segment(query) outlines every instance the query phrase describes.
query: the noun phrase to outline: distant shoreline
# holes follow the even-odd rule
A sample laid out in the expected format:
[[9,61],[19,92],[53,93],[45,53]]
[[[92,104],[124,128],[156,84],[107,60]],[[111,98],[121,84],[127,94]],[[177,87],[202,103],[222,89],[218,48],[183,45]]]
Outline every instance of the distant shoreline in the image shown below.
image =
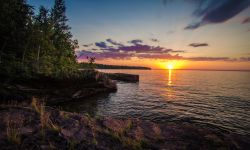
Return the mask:
[[[194,71],[232,71],[245,72],[250,72],[250,70],[225,70],[211,69],[171,69],[174,70],[181,70]],[[168,69],[150,69],[153,70],[170,70]]]
[[[138,66],[128,66],[118,65],[114,65],[98,64],[93,64],[92,68],[93,67],[95,69],[130,69],[145,70],[150,70],[152,69],[148,67]],[[89,68],[89,63],[81,62],[83,63],[79,63],[80,70],[81,69]]]

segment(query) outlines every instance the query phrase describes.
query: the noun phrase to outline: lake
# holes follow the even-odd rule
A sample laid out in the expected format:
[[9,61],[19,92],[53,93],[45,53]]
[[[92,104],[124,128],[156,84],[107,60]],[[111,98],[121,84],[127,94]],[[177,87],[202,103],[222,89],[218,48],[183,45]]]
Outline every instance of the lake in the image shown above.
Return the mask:
[[214,126],[242,134],[250,134],[250,72],[230,71],[207,71],[185,70],[99,70],[104,72],[108,72],[136,74],[140,75],[140,83],[133,83],[117,82],[118,87],[118,91],[114,93],[97,95],[93,97],[85,99],[81,101],[69,102],[60,104],[60,107],[65,110],[76,112],[85,113],[95,116],[109,116],[117,118],[125,118],[129,117],[149,120],[157,122],[167,122],[171,121],[192,122],[210,125]]

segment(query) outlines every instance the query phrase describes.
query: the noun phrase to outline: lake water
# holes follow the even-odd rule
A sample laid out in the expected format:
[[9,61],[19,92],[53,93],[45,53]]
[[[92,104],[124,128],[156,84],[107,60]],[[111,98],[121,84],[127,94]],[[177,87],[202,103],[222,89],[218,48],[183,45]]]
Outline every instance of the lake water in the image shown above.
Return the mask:
[[228,71],[210,71],[168,70],[100,70],[104,72],[116,72],[134,74],[140,74],[140,83],[130,83],[118,82],[118,91],[115,93],[98,95],[85,100],[61,104],[61,107],[66,110],[80,112],[87,112],[92,115],[103,116],[111,116],[117,118],[125,118],[130,117],[151,120],[157,122],[177,121],[196,122],[212,125],[242,134],[246,134],[250,135],[250,72]]

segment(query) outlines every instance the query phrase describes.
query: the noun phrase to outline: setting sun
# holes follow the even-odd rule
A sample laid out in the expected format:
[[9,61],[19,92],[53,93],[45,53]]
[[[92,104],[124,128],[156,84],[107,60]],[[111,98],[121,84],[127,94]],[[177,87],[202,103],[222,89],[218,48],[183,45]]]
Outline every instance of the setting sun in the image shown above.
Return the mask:
[[172,63],[168,63],[167,65],[167,69],[171,70],[174,69],[174,64]]
[[185,67],[186,62],[181,60],[171,60],[173,61],[168,61],[158,62],[157,65],[160,69],[166,69],[170,70],[177,69],[183,69],[184,65]]

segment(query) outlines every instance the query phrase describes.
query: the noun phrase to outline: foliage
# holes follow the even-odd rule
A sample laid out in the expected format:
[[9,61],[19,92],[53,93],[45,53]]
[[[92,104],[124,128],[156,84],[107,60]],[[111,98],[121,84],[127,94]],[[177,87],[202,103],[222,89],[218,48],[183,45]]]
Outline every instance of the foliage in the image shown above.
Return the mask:
[[27,4],[25,0],[1,0],[0,5],[0,75],[10,78],[25,77],[32,77],[38,74],[55,77],[59,78],[63,76],[69,76],[77,71],[77,64],[74,49],[77,48],[77,41],[72,39],[72,35],[70,31],[70,28],[67,24],[66,9],[64,0],[55,0],[55,6],[51,9],[47,9],[41,5],[38,14],[34,14],[33,8]]
[[87,55],[88,65],[88,69],[94,69],[95,65],[94,63],[96,58],[94,57],[88,57]]

